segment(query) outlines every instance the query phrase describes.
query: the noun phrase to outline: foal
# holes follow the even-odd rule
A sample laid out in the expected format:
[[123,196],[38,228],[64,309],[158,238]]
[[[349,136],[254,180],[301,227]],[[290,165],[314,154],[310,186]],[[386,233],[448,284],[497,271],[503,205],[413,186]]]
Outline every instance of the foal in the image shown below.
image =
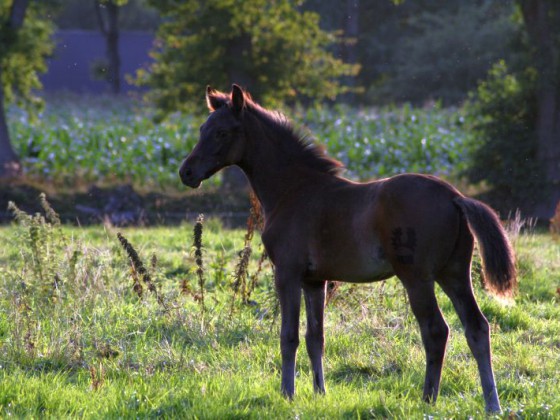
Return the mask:
[[182,183],[194,188],[223,167],[236,164],[244,171],[264,209],[265,223],[262,240],[275,268],[275,281],[281,308],[282,392],[291,399],[295,391],[295,371],[301,296],[303,290],[307,316],[306,344],[312,367],[315,392],[325,393],[322,362],[324,345],[323,322],[327,279],[361,283],[383,280],[396,274],[405,287],[412,310],[419,324],[426,355],[426,370],[423,399],[430,402],[436,402],[449,330],[436,301],[433,284],[438,283],[451,300],[464,327],[468,344],[477,362],[487,411],[501,412],[491,361],[489,325],[475,301],[470,274],[475,234],[480,246],[487,288],[496,295],[512,295],[516,282],[514,255],[506,235],[495,213],[481,202],[465,197],[449,184],[430,175],[406,174],[367,183],[355,183],[339,176],[341,164],[325,155],[323,150],[296,132],[284,115],[261,108],[238,85],[233,85],[231,94],[224,94],[208,87],[206,97],[211,114],[200,128],[200,140],[179,168]]

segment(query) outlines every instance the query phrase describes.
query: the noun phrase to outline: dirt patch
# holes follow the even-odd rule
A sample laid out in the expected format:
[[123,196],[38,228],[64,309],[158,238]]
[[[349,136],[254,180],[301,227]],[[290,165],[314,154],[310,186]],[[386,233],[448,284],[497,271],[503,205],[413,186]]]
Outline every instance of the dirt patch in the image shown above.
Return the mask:
[[194,220],[201,212],[208,217],[220,217],[227,226],[239,226],[244,224],[249,213],[250,203],[247,190],[234,191],[221,189],[217,187],[210,187],[182,192],[175,191],[171,192],[137,191],[130,185],[119,185],[107,187],[92,186],[80,189],[55,189],[48,185],[36,185],[18,182],[0,182],[0,223],[4,224],[12,222],[13,218],[8,209],[8,202],[12,201],[21,209],[31,214],[42,211],[38,197],[41,192],[45,192],[48,200],[64,222],[84,225],[100,223],[110,223],[114,225],[139,225],[176,224],[186,220]]

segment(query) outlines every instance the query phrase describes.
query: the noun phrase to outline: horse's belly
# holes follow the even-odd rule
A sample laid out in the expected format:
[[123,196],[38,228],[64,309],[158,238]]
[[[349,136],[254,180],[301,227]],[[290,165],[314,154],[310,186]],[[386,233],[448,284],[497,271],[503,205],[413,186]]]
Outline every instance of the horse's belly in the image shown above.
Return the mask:
[[369,246],[358,249],[341,249],[337,252],[331,252],[325,251],[316,253],[310,264],[310,271],[312,276],[322,280],[335,280],[360,283],[381,280],[391,277],[394,273],[392,266],[386,258],[382,249],[378,246]]

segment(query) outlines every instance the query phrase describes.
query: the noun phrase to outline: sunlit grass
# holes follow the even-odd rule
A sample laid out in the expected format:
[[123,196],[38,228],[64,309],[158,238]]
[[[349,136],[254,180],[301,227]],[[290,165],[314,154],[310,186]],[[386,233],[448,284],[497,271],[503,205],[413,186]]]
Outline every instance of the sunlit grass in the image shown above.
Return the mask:
[[[61,282],[56,293],[39,285],[22,257],[21,227],[0,227],[5,246],[0,250],[0,417],[133,417],[164,416],[208,418],[254,417],[259,418],[331,418],[396,417],[403,418],[484,416],[484,406],[476,366],[449,300],[438,288],[438,299],[451,330],[440,395],[436,406],[420,401],[424,372],[424,355],[419,332],[400,284],[396,278],[369,285],[342,285],[326,311],[325,371],[327,394],[319,397],[313,393],[310,367],[303,342],[304,324],[302,319],[296,398],[290,403],[279,394],[280,376],[279,328],[270,267],[266,266],[249,306],[237,302],[231,313],[232,285],[237,255],[244,245],[243,231],[223,229],[215,219],[204,224],[203,247],[206,276],[206,310],[203,321],[197,300],[180,292],[181,281],[187,279],[197,286],[192,240],[192,225],[151,228],[129,228],[122,231],[147,265],[154,252],[159,260],[153,277],[167,304],[167,310],[147,291],[141,300],[133,291],[128,259],[116,238],[116,229],[108,227],[61,228],[68,242],[53,258],[65,259],[66,249],[80,249],[76,279]],[[560,417],[560,397],[556,394],[560,380],[560,258],[558,245],[546,234],[521,235],[515,243],[521,269],[520,288],[514,306],[504,306],[476,286],[477,297],[492,326],[493,360],[505,417]],[[255,272],[259,251],[259,238],[254,238],[250,272]]]

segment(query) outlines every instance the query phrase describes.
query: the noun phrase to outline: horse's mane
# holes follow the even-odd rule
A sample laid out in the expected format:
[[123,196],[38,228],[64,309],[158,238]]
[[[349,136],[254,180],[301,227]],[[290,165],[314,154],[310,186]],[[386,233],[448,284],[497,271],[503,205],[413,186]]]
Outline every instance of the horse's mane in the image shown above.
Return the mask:
[[293,124],[287,116],[279,111],[268,110],[253,101],[250,95],[244,91],[245,105],[245,110],[254,116],[263,124],[270,129],[278,140],[278,146],[291,157],[297,159],[306,166],[318,171],[331,174],[339,174],[343,169],[342,163],[335,159],[327,156],[325,147],[317,143],[310,133],[301,129],[295,128]]

